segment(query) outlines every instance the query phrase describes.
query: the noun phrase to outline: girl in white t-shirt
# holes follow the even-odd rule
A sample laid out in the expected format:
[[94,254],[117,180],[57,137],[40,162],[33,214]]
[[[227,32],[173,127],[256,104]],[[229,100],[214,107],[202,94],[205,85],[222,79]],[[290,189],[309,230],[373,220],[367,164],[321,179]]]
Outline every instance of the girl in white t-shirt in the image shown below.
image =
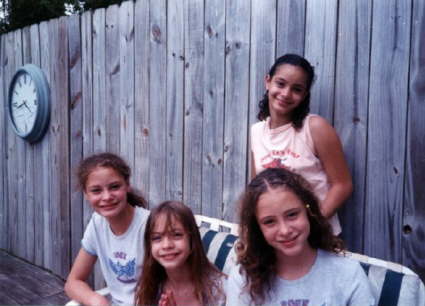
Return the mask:
[[[143,208],[146,204],[145,199],[130,188],[129,182],[131,171],[129,167],[121,157],[111,153],[100,153],[88,157],[81,162],[78,169],[78,179],[85,198],[95,210],[86,229],[82,241],[82,246],[75,260],[66,282],[65,289],[68,296],[82,304],[91,305],[132,304],[134,300],[135,287],[141,271],[141,265],[144,255],[142,240],[149,211]],[[103,276],[110,291],[111,300],[95,292],[86,282],[97,260],[99,260]]]
[[269,168],[257,175],[249,184],[241,200],[240,221],[240,234],[237,250],[239,265],[232,269],[226,287],[227,305],[333,305],[375,305],[375,301],[366,275],[358,262],[338,255],[343,249],[343,241],[332,234],[330,225],[320,212],[317,199],[309,189],[308,183],[302,177],[285,169]]
[[187,306],[198,305],[219,305],[224,303],[224,294],[222,289],[224,276],[214,265],[210,263],[204,251],[196,222],[191,209],[180,202],[174,201],[166,201],[153,209],[147,223],[144,242],[145,242],[146,255],[143,264],[143,271],[136,290],[135,305],[155,305],[166,306],[183,305]]

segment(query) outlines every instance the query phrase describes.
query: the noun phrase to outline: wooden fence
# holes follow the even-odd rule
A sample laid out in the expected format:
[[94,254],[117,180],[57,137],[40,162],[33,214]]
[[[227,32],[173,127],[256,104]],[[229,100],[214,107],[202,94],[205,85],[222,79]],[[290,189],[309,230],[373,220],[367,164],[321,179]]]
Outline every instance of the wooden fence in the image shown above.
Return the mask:
[[[343,224],[344,236],[351,250],[406,264],[425,278],[424,246],[425,185],[425,123],[425,0],[226,0],[139,0],[74,16],[55,19],[0,36],[0,93],[3,103],[0,112],[0,247],[16,255],[65,277],[80,244],[84,227],[92,213],[77,189],[73,171],[80,160],[91,153],[106,150],[116,152],[125,157],[134,171],[132,183],[144,191],[153,205],[164,199],[181,199],[197,212],[234,221],[236,200],[246,184],[248,175],[249,127],[255,121],[257,102],[264,93],[264,76],[276,57],[287,52],[303,53],[316,68],[317,77],[312,94],[312,112],[321,114],[334,124],[341,138],[355,184],[355,192],[340,214]],[[34,63],[42,67],[49,81],[53,108],[49,131],[41,142],[31,145],[18,138],[12,130],[7,117],[6,100],[9,82],[16,69],[26,63]]]

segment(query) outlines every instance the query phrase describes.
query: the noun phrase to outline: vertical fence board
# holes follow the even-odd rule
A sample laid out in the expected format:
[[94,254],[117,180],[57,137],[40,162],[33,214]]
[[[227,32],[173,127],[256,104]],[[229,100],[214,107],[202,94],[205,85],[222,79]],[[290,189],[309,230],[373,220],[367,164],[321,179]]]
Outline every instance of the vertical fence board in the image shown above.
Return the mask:
[[354,183],[356,187],[353,194],[339,213],[342,225],[343,233],[347,246],[351,251],[362,252],[363,248],[364,227],[366,160],[366,144],[368,117],[369,62],[371,15],[372,4],[369,0],[355,1],[344,0],[340,2],[339,15],[336,80],[335,91],[335,127],[341,139]]
[[[34,218],[35,220],[34,182],[34,147],[27,142],[25,145],[25,175],[23,180],[23,184],[25,189],[24,197],[25,223],[26,230],[25,231],[25,259],[31,262],[34,262],[34,255],[35,227]],[[32,63],[31,52],[31,36],[30,27],[25,27],[22,31],[23,64]]]
[[223,192],[224,218],[228,220],[232,220],[235,213],[236,200],[246,184],[247,168],[247,164],[246,160],[247,152],[249,93],[249,56],[250,11],[250,5],[249,1],[240,0],[236,1],[227,2],[226,11],[226,80],[224,136],[224,170],[223,174],[224,188]]
[[166,166],[164,161],[166,160],[166,137],[165,132],[167,128],[163,125],[166,121],[166,91],[164,87],[164,83],[166,79],[166,59],[167,61],[166,46],[167,37],[166,28],[166,20],[164,12],[166,12],[166,1],[162,0],[150,1],[150,62],[149,64],[151,72],[149,76],[149,102],[152,107],[149,107],[149,124],[150,128],[149,133],[152,140],[149,143],[149,197],[151,204],[156,205],[161,201],[165,200],[166,190]]
[[120,154],[128,163],[131,169],[134,169],[134,85],[134,3],[131,1],[124,1],[119,9],[119,52],[120,56],[119,61],[120,72],[119,77],[120,93],[115,102],[119,102],[120,106],[120,129]]
[[185,95],[184,154],[184,201],[191,207],[194,212],[199,213],[202,207],[202,172],[202,147],[203,113],[204,71],[203,67],[204,59],[204,1],[198,0],[184,0],[185,18]]
[[331,123],[333,119],[334,86],[335,74],[336,40],[337,18],[337,0],[325,0],[321,1],[307,0],[305,47],[305,56],[315,68],[317,79],[311,91],[311,103],[310,108],[313,113],[317,113],[323,116]]
[[150,95],[149,86],[150,71],[149,64],[150,30],[150,17],[149,1],[136,1],[135,6],[135,86],[135,167],[133,176],[135,187],[140,189],[147,198],[149,194],[149,176],[150,160],[149,139],[150,141],[149,110]]
[[[107,137],[106,132],[106,124],[108,108],[106,102],[107,95],[110,95],[106,91],[106,50],[105,52],[106,44],[106,37],[105,8],[94,10],[93,17],[92,31],[93,57],[92,59],[93,63],[93,138],[93,150],[97,152],[106,150]],[[111,62],[108,58],[108,66],[112,65]]]
[[401,258],[401,236],[403,197],[403,186],[405,155],[406,118],[407,112],[408,70],[409,43],[410,39],[410,4],[405,1],[394,0],[385,2],[375,1],[373,8],[372,41],[371,58],[369,116],[368,132],[369,138],[368,145],[366,210],[365,229],[366,233],[381,233],[378,235],[366,235],[365,240],[365,252],[370,255],[399,262]]
[[166,76],[167,92],[166,98],[167,104],[166,108],[167,112],[166,135],[167,139],[166,162],[166,199],[182,200],[183,196],[183,148],[184,92],[184,53],[184,10],[180,0],[168,1],[167,14],[167,72]]
[[51,71],[52,114],[51,121],[51,141],[52,159],[51,170],[52,180],[57,183],[51,191],[52,211],[52,219],[50,220],[52,225],[53,239],[52,269],[59,275],[66,277],[70,263],[69,206],[69,173],[69,121],[69,104],[68,50],[68,37],[66,16],[49,22],[52,45],[52,50],[53,55],[50,59]]
[[422,189],[425,183],[425,161],[423,157],[425,150],[425,136],[424,138],[425,124],[423,118],[423,114],[425,114],[425,2],[416,0],[413,3],[412,28],[410,59],[410,79],[408,117],[407,152],[407,160],[405,177],[403,221],[404,234],[402,237],[402,263],[410,267],[420,275],[423,281],[425,281],[425,263],[424,258],[425,250],[423,242],[423,234],[425,231],[425,225],[423,221],[425,213],[424,205],[425,201],[425,194]]
[[[40,191],[42,196],[41,199],[43,215],[41,225],[43,228],[43,266],[48,269],[52,270],[52,247],[53,243],[52,238],[52,230],[50,226],[51,212],[51,182],[53,182],[50,174],[51,160],[50,146],[51,130],[51,122],[49,128],[44,136],[41,145],[41,167],[36,171],[40,174],[41,182],[42,182]],[[44,72],[51,90],[50,96],[52,104],[53,103],[50,62],[49,61],[51,53],[49,29],[49,22],[41,22],[39,28],[40,46],[40,50],[42,50],[40,60],[40,65]]]
[[[34,203],[34,243],[35,253],[33,262],[37,265],[42,265],[43,261],[43,255],[44,251],[42,245],[43,247],[43,195],[41,183],[43,180],[43,168],[42,159],[43,149],[42,143],[46,141],[44,139],[33,145],[33,164]],[[39,25],[32,25],[30,28],[30,38],[31,62],[40,67],[40,50]]]
[[70,236],[71,260],[76,256],[81,246],[80,242],[83,232],[83,199],[81,191],[76,188],[78,182],[75,173],[76,167],[82,158],[83,150],[83,122],[82,77],[82,52],[80,20],[79,16],[73,15],[67,20],[68,42],[68,47],[69,59],[68,64],[69,68],[69,89],[70,93],[69,100],[70,136],[70,147],[69,151],[70,167],[69,189],[70,195]]
[[0,230],[2,234],[0,237],[0,248],[7,249],[8,224],[7,219],[8,214],[7,199],[7,193],[8,187],[7,178],[7,158],[6,135],[6,126],[9,124],[7,110],[8,110],[7,101],[7,94],[5,72],[5,65],[7,61],[5,42],[6,35],[0,35],[0,96],[3,102],[0,108],[0,176]]
[[305,41],[306,5],[305,0],[289,1],[281,1],[277,0],[277,30],[276,41],[277,39],[276,58],[286,53],[304,54]]
[[106,8],[105,20],[106,24],[105,39],[105,69],[106,77],[105,88],[106,96],[102,106],[106,109],[106,150],[119,154],[120,150],[119,146],[120,144],[120,106],[119,104],[121,92],[120,87],[120,77],[121,73],[120,60],[119,25],[119,5],[113,5]]
[[[276,0],[256,0],[252,2],[251,17],[250,66],[250,92],[249,127],[258,120],[256,118],[258,111],[258,104],[265,94],[265,77],[274,61],[276,56],[280,56],[280,53],[275,53],[276,45],[276,38],[281,37],[276,32],[276,15],[270,12],[276,12],[277,8]],[[283,3],[299,3],[294,1],[286,1]],[[282,22],[278,17],[278,29]],[[280,34],[288,33],[287,28]],[[280,7],[283,2],[279,2]],[[281,40],[277,39],[278,43]]]
[[202,214],[214,217],[222,218],[223,168],[223,135],[224,131],[223,127],[224,117],[224,90],[225,62],[224,58],[225,40],[225,1],[217,0],[209,0],[205,2],[205,18],[204,41],[205,54],[204,59],[204,84],[203,97],[204,105],[203,109],[204,119],[202,140],[203,138],[202,179]]

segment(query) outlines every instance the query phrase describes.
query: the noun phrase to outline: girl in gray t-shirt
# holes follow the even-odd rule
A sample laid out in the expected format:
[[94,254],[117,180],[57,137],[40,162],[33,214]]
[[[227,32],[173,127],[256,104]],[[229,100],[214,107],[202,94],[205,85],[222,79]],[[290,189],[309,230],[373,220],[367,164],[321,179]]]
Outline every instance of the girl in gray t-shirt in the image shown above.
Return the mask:
[[358,262],[339,255],[343,250],[343,241],[332,234],[330,225],[320,212],[317,199],[310,190],[307,182],[300,176],[285,169],[272,168],[265,170],[256,176],[248,186],[241,200],[240,221],[240,239],[237,246],[239,264],[231,271],[226,287],[227,305],[298,305],[302,306],[323,305],[376,305],[369,282],[365,273]]

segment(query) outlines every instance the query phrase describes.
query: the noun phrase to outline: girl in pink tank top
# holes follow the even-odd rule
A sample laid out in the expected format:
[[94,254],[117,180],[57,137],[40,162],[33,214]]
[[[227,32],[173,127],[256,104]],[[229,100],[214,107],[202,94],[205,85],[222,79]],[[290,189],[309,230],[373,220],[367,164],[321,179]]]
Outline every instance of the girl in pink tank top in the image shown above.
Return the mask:
[[251,177],[268,168],[280,167],[289,169],[303,176],[310,184],[313,191],[320,201],[321,212],[330,222],[333,228],[334,234],[339,234],[341,230],[336,213],[352,192],[352,180],[344,156],[340,140],[333,127],[323,118],[317,115],[309,115],[310,91],[314,78],[314,69],[308,61],[302,57],[294,54],[286,54],[276,60],[265,79],[266,92],[263,99],[259,103],[258,122],[251,126],[251,150],[252,156]]

